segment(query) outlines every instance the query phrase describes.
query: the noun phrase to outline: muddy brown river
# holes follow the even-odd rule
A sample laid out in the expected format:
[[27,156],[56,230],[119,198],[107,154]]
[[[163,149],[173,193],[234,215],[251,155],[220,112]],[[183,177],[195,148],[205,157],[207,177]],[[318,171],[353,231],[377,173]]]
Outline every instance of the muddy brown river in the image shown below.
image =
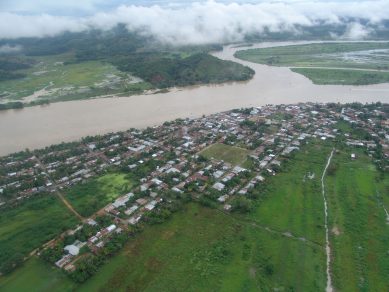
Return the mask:
[[[234,52],[246,48],[240,47],[226,46],[223,51],[214,53],[216,57],[241,63],[254,69],[256,73],[252,80],[245,82],[239,82],[217,85],[198,86],[173,89],[168,93],[111,98],[106,98],[56,103],[47,106],[26,108],[19,110],[0,111],[0,156],[28,148],[34,149],[65,141],[72,141],[87,135],[93,135],[128,129],[132,127],[139,128],[160,124],[166,121],[178,118],[193,117],[241,107],[259,106],[271,103],[278,104],[305,102],[373,102],[378,101],[389,102],[389,83],[369,86],[349,86],[315,85],[308,79],[301,75],[294,73],[287,68],[272,67],[239,60],[233,57]],[[310,43],[312,42],[284,42],[282,43],[264,43],[250,47],[267,47],[293,44]]]

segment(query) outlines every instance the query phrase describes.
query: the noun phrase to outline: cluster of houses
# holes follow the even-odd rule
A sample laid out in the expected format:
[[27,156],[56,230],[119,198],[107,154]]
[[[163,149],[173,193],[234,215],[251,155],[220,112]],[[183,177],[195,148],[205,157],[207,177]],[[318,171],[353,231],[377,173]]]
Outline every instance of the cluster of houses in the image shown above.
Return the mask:
[[[63,191],[75,184],[81,183],[110,169],[119,168],[130,173],[138,173],[139,180],[134,188],[129,192],[122,194],[86,221],[90,226],[96,226],[95,216],[106,215],[112,219],[112,224],[106,227],[96,229],[96,233],[85,241],[77,240],[73,243],[64,247],[64,254],[55,264],[60,268],[71,271],[75,269],[75,263],[80,256],[80,251],[86,246],[91,253],[97,253],[110,239],[112,234],[126,232],[130,227],[141,223],[147,212],[157,212],[160,207],[171,202],[167,193],[181,194],[190,193],[196,197],[209,193],[216,194],[216,200],[225,211],[230,211],[235,197],[245,196],[257,186],[265,182],[267,176],[276,175],[285,161],[309,139],[319,139],[323,140],[342,139],[346,145],[353,147],[362,147],[372,156],[376,154],[377,149],[382,149],[381,161],[387,161],[384,167],[388,168],[389,148],[389,126],[387,110],[382,110],[378,104],[375,108],[345,106],[341,109],[323,104],[302,103],[295,105],[269,105],[257,108],[237,110],[210,115],[195,119],[178,120],[143,130],[132,129],[125,132],[87,138],[81,142],[57,145],[44,149],[0,158],[0,205],[4,205],[13,200],[19,200],[40,192]],[[202,150],[216,143],[246,148],[251,163],[246,166],[233,164],[222,160],[218,157],[202,159]],[[367,135],[362,138],[341,130],[336,126],[340,121],[363,128]],[[353,152],[352,159],[358,159]]]
[[[383,105],[354,107],[345,105],[341,110],[324,104],[303,103],[294,105],[269,105],[248,110],[241,110],[220,113],[196,119],[188,119],[172,122],[143,131],[132,129],[130,131],[89,138],[81,142],[56,145],[44,149],[19,153],[0,158],[0,206],[14,200],[20,200],[38,193],[56,191],[65,189],[99,175],[111,167],[127,165],[128,169],[135,171],[140,166],[151,159],[158,160],[172,152],[175,157],[145,178],[141,186],[143,191],[154,187],[158,190],[170,188],[160,176],[173,176],[174,191],[182,191],[183,187],[191,181],[207,180],[198,167],[188,160],[214,141],[232,145],[242,145],[250,150],[250,157],[259,162],[257,171],[264,170],[274,175],[274,166],[279,167],[282,161],[278,157],[290,155],[294,151],[298,151],[302,142],[307,138],[334,139],[338,135],[344,135],[346,145],[354,147],[364,147],[372,156],[379,145],[382,152],[382,160],[389,158],[389,139],[387,111],[383,110]],[[334,125],[340,120],[363,128],[369,136],[365,138],[355,137],[347,133],[339,132]],[[242,125],[245,121],[266,127],[267,131],[253,130]],[[223,180],[214,183],[216,189],[223,190]],[[227,174],[223,179],[229,179]]]

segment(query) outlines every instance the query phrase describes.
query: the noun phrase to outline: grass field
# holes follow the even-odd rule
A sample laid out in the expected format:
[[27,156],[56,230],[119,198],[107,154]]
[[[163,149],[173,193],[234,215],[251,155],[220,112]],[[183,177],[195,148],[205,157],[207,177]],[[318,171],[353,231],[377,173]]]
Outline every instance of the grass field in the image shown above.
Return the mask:
[[209,159],[213,159],[222,160],[226,162],[228,162],[234,165],[242,165],[246,160],[249,153],[249,150],[243,148],[217,143],[216,143],[203,150],[200,154],[201,155]]
[[66,197],[76,210],[83,216],[89,216],[111,202],[117,197],[130,191],[133,186],[133,181],[124,174],[116,173],[111,173],[92,180],[84,184],[76,185],[66,192]]
[[277,230],[284,232],[289,232],[299,237],[303,237],[309,240],[317,243],[323,245],[325,240],[323,203],[321,193],[321,185],[320,180],[324,167],[326,161],[331,150],[331,146],[320,144],[305,147],[304,151],[298,152],[291,162],[284,166],[284,170],[275,177],[270,178],[270,182],[265,193],[266,198],[255,211],[249,216],[265,225]]
[[[74,288],[78,291],[237,291],[268,291],[273,288],[311,291],[324,288],[323,270],[315,267],[311,258],[316,258],[324,262],[321,250],[298,241],[264,231],[247,222],[239,220],[214,209],[208,209],[195,204],[188,204],[185,209],[175,215],[167,223],[147,227],[145,231],[127,244],[125,248],[105,265],[97,274],[81,286],[72,286],[67,279],[63,279],[59,274],[48,270],[46,264],[40,261],[28,262],[11,277],[0,279],[0,288],[5,288],[11,291],[36,283],[37,291],[46,291],[47,286],[56,284],[56,291],[66,291],[70,288]],[[20,276],[26,284],[16,283]],[[36,280],[33,275],[39,275],[40,279]]]
[[[371,161],[363,152],[355,149],[344,149],[334,156],[333,162],[336,166],[335,173],[327,177],[327,186],[329,202],[329,226],[332,231],[330,239],[333,247],[333,266],[334,284],[338,291],[386,291],[389,286],[389,260],[388,255],[389,233],[389,227],[384,209],[383,204],[388,208],[389,190],[389,177],[378,173]],[[357,154],[357,159],[353,161],[349,158],[352,152]]]
[[385,83],[389,83],[389,72],[379,72],[367,71],[351,70],[327,69],[305,68],[291,68],[292,71],[303,75],[311,80],[314,84],[327,85],[331,84],[334,85],[363,85]]
[[13,255],[20,253],[26,255],[36,248],[40,247],[44,243],[48,241],[60,233],[73,226],[77,223],[76,217],[71,213],[68,210],[58,198],[54,196],[46,195],[48,196],[28,200],[19,206],[14,208],[1,210],[0,215],[0,262],[6,261]]
[[23,266],[13,273],[4,277],[0,278],[0,291],[29,291],[33,292],[65,291],[72,291],[75,285],[68,277],[56,268],[40,259],[33,257],[24,264]]
[[[57,285],[56,291],[67,291],[72,288],[81,291],[274,291],[324,291],[326,282],[324,243],[325,239],[323,202],[321,194],[320,178],[332,146],[330,142],[314,142],[305,146],[283,165],[283,170],[277,176],[269,177],[254,210],[248,214],[226,214],[220,211],[203,207],[195,203],[188,204],[165,223],[146,227],[144,231],[129,241],[122,251],[101,268],[96,275],[80,286],[74,286],[53,271],[44,271],[49,268],[41,261],[28,262],[14,274],[0,280],[0,290],[18,291],[17,274],[30,285],[35,281],[38,291],[46,291],[46,285]],[[370,159],[360,150],[340,147],[338,153],[334,155],[325,180],[329,206],[329,225],[331,232],[330,239],[332,250],[331,270],[336,291],[386,291],[389,281],[388,277],[389,263],[387,252],[389,237],[383,206],[389,207],[389,178],[376,171]],[[357,153],[357,159],[353,161],[349,158],[352,151]],[[32,275],[40,275],[37,281]],[[345,128],[342,123],[338,128]]]
[[251,49],[237,52],[236,57],[248,61],[275,66],[283,66],[292,67],[294,72],[302,74],[313,81],[316,84],[327,84],[358,85],[373,84],[389,82],[389,72],[384,72],[345,70],[349,68],[358,69],[366,69],[389,70],[389,43],[323,43],[319,44],[296,45],[258,49]]
[[[129,91],[137,87],[141,89],[149,89],[151,86],[145,86],[144,82],[138,82],[132,84],[130,75],[120,71],[114,66],[108,63],[104,63],[99,61],[90,61],[79,63],[73,63],[62,65],[60,62],[73,61],[72,55],[67,54],[53,56],[32,57],[36,63],[32,68],[20,71],[28,75],[26,78],[3,81],[0,82],[0,93],[7,92],[6,99],[11,100],[17,100],[29,96],[35,92],[45,88],[50,91],[54,89],[54,91],[41,97],[50,101],[72,99],[107,94],[118,91],[118,92]],[[27,101],[39,100],[35,98]]]

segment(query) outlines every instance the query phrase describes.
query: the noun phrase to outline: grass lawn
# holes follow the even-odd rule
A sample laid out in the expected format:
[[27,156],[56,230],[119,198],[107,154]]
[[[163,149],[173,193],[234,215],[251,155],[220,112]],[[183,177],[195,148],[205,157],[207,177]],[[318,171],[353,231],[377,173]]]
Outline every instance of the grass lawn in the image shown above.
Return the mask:
[[66,198],[81,215],[87,217],[91,215],[118,197],[130,191],[134,185],[133,181],[129,179],[127,175],[119,173],[111,173],[100,177],[92,179],[86,183],[77,185],[73,187],[66,192]]
[[365,71],[353,70],[341,69],[343,70],[335,69],[327,69],[305,68],[291,68],[293,72],[301,74],[310,79],[314,84],[325,85],[363,85],[385,83],[389,83],[389,72],[381,72]]
[[75,285],[67,276],[56,268],[40,259],[35,257],[30,258],[23,266],[12,273],[4,277],[0,277],[0,291],[12,291],[10,292],[27,291],[35,292],[42,291],[71,291]]
[[222,161],[228,162],[234,165],[239,165],[243,164],[246,160],[249,153],[249,150],[243,148],[217,143],[208,147],[199,153],[203,156],[209,159],[224,160]]
[[0,262],[5,261],[13,255],[19,253],[26,255],[36,248],[40,247],[44,243],[56,236],[60,233],[77,224],[77,219],[63,204],[56,196],[50,195],[46,196],[27,200],[19,206],[14,208],[1,210],[0,215]]

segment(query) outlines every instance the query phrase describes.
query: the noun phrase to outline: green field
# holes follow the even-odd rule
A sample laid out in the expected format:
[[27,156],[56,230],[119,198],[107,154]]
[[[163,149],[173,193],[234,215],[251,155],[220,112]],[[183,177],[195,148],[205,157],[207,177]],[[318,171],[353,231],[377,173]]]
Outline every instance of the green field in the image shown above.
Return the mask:
[[327,69],[305,68],[291,68],[292,71],[303,75],[311,80],[314,84],[327,85],[363,85],[385,83],[389,83],[389,72],[381,72],[352,70]]
[[14,208],[2,209],[0,213],[0,263],[5,263],[9,260],[12,260],[13,256],[20,254],[24,256],[28,255],[30,252],[56,236],[60,233],[74,226],[77,222],[76,218],[63,204],[55,195],[47,195],[43,197],[30,199],[19,206]]
[[[281,172],[267,179],[262,191],[258,191],[259,198],[253,211],[247,214],[227,214],[218,210],[206,208],[191,202],[163,224],[148,226],[134,238],[90,279],[80,286],[72,286],[69,280],[49,269],[44,262],[33,259],[33,263],[28,262],[13,274],[0,280],[0,290],[18,291],[19,287],[36,284],[37,291],[45,291],[47,286],[56,285],[56,291],[67,291],[72,288],[78,291],[281,291],[324,291],[326,283],[326,261],[324,249],[325,236],[323,203],[320,178],[333,145],[329,142],[311,142],[293,155],[289,162],[284,161]],[[383,206],[389,207],[389,177],[376,171],[370,158],[360,150],[339,146],[339,151],[334,155],[325,180],[329,207],[330,240],[332,249],[331,271],[336,291],[385,291],[389,284],[387,247],[389,242],[388,226]],[[357,160],[350,160],[350,153],[357,153]],[[348,131],[344,124],[339,124],[338,128]],[[119,180],[118,176],[110,179],[106,176],[103,180]],[[19,277],[25,280],[25,284],[16,282]],[[31,275],[40,275],[38,281]]]
[[[127,244],[121,252],[107,263],[99,272],[84,284],[77,287],[77,291],[234,291],[268,291],[273,288],[311,291],[324,288],[323,268],[315,268],[316,262],[309,259],[316,259],[320,262],[324,262],[323,254],[320,248],[276,234],[268,232],[254,226],[248,221],[234,218],[219,211],[202,207],[196,204],[188,204],[185,209],[175,215],[167,223],[147,227],[145,231]],[[45,270],[45,263],[38,261],[39,266],[27,264],[16,272],[14,278],[8,277],[0,281],[0,287],[10,288],[8,291],[17,291],[18,283],[14,283],[17,277]],[[44,291],[44,281],[55,282],[61,277],[48,271],[37,284],[43,288],[38,291]],[[65,278],[57,283],[56,291],[66,291],[71,286]],[[27,282],[33,283],[34,279],[25,277]]]
[[89,182],[83,184],[79,184],[73,187],[66,192],[66,198],[81,215],[86,217],[91,215],[118,197],[130,191],[134,184],[132,180],[128,178],[125,174],[115,173],[111,173],[89,181]]
[[[292,67],[294,72],[302,74],[317,84],[323,84],[362,85],[389,82],[389,43],[323,43],[319,44],[295,45],[238,51],[235,56],[241,59],[253,62],[275,66],[281,66]],[[344,70],[344,69],[362,69],[385,70],[384,72],[363,70],[359,71],[354,70]]]
[[226,162],[230,163],[234,165],[242,165],[246,160],[249,153],[249,150],[242,148],[218,143],[210,146],[200,152],[200,155],[204,156],[206,158],[211,159],[222,160]]
[[29,260],[20,268],[11,274],[0,279],[0,291],[29,291],[33,292],[54,291],[71,291],[75,284],[64,274],[56,268],[40,259],[34,257]]
[[[27,77],[20,79],[7,80],[0,82],[0,94],[7,100],[22,100],[28,102],[41,99],[46,99],[52,101],[84,98],[119,92],[127,92],[137,88],[140,90],[152,88],[144,82],[133,82],[130,76],[126,73],[120,71],[114,66],[106,62],[96,61],[89,61],[78,63],[65,63],[75,61],[71,54],[63,54],[61,55],[38,57],[29,57],[36,63],[29,69],[20,70],[21,73],[25,73]],[[29,100],[22,99],[43,88],[54,91],[44,96]]]
[[[383,205],[389,208],[389,177],[377,172],[370,159],[361,151],[354,149],[344,149],[334,156],[335,174],[327,176],[327,186],[329,202],[329,214],[331,234],[330,240],[333,247],[333,270],[334,284],[338,291],[386,291],[389,286],[389,261],[388,257],[389,227]],[[349,158],[352,152],[357,154],[357,159],[353,161]]]

